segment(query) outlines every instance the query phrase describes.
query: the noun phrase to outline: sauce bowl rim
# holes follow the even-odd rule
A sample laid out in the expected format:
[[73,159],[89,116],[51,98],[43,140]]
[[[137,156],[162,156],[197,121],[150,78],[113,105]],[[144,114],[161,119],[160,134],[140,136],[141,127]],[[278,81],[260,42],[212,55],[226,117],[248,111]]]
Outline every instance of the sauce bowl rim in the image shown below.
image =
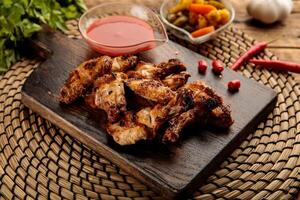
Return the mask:
[[[84,39],[94,44],[106,47],[113,48],[126,48],[133,47],[145,44],[154,42],[158,42],[165,43],[169,41],[168,35],[167,34],[166,29],[163,23],[158,15],[153,11],[149,8],[140,4],[132,3],[113,2],[109,2],[107,3],[103,3],[93,7],[89,9],[81,15],[81,16],[78,23],[79,30]],[[158,21],[160,26],[162,27],[162,31],[164,39],[157,39],[149,40],[131,45],[124,46],[120,46],[110,45],[104,44],[96,41],[87,36],[86,31],[81,25],[84,22],[82,22],[86,16],[88,14],[93,11],[105,6],[110,6],[116,5],[120,6],[120,4],[125,5],[134,6],[138,6],[143,8],[144,9],[153,16],[154,16],[156,21]],[[143,20],[143,21],[144,21],[149,24],[147,21]],[[114,16],[119,16],[117,15],[111,15]],[[141,20],[140,18],[136,17],[137,18]],[[136,16],[131,16],[134,17]]]

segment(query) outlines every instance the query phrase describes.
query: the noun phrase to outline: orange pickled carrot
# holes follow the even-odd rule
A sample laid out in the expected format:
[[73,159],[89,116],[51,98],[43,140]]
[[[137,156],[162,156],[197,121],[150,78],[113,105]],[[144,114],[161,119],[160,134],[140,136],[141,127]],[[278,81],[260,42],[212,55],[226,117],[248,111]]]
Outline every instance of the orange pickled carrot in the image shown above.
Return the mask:
[[189,8],[189,10],[192,12],[196,12],[194,13],[205,15],[203,14],[208,14],[210,11],[215,10],[216,10],[216,7],[215,7],[211,5],[195,4],[191,4]]
[[209,26],[207,27],[201,28],[191,33],[192,36],[194,37],[198,37],[214,31],[215,30],[214,26]]

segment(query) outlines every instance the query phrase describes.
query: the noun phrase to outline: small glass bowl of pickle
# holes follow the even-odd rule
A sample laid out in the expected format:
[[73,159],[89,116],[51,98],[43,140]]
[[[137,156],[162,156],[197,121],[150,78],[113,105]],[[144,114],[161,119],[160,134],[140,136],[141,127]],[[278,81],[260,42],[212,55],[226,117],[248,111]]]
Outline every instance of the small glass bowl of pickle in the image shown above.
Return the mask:
[[188,41],[195,44],[199,44],[205,42],[214,37],[219,33],[226,28],[232,23],[235,16],[235,11],[231,3],[227,0],[165,0],[160,9],[160,14],[163,22],[166,24],[167,28],[171,33],[180,38]]

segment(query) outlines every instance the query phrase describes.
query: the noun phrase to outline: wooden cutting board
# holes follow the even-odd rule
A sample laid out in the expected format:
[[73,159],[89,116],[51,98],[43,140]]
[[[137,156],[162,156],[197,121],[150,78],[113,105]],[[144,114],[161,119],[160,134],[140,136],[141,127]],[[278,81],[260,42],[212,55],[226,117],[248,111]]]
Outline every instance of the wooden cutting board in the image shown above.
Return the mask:
[[[182,139],[177,144],[167,145],[159,145],[147,142],[128,147],[121,147],[117,145],[107,135],[100,122],[104,114],[95,114],[80,102],[69,106],[63,106],[59,104],[58,99],[59,91],[71,70],[80,63],[97,55],[81,40],[72,40],[60,33],[45,31],[38,34],[34,40],[39,49],[38,54],[43,55],[48,55],[47,59],[35,70],[27,80],[22,89],[22,100],[24,104],[89,147],[117,165],[122,169],[147,185],[167,199],[178,198],[188,194],[204,182],[211,173],[215,171],[225,158],[244,140],[247,135],[255,130],[258,124],[274,108],[276,101],[276,93],[263,85],[248,79],[233,71],[226,69],[221,78],[214,75],[209,68],[205,75],[197,74],[197,60],[206,58],[171,41],[167,44],[145,53],[141,54],[142,60],[156,63],[177,57],[182,60],[192,75],[189,81],[203,79],[221,95],[226,103],[231,105],[232,113],[235,122],[228,131],[222,132],[195,127],[191,127],[186,130]],[[242,85],[240,91],[234,94],[228,93],[226,83],[233,79],[240,79]],[[179,54],[175,55],[176,50]]]

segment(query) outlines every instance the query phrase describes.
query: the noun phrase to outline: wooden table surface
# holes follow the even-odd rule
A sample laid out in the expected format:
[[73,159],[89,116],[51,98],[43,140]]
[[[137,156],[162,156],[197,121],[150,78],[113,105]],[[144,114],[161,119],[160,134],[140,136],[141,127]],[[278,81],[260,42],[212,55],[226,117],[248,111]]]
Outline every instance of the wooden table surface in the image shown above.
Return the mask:
[[[231,0],[236,10],[237,15],[237,19],[234,26],[243,31],[254,38],[259,41],[269,41],[276,40],[269,45],[269,49],[280,59],[300,63],[300,0],[293,0],[293,9],[292,13],[285,21],[276,23],[271,25],[266,25],[255,22],[249,19],[246,10],[246,5],[251,0]],[[295,73],[295,77],[300,83],[300,75]]]
[[[280,59],[300,63],[300,0],[293,0],[293,9],[292,13],[285,21],[276,23],[271,25],[266,25],[255,21],[251,19],[248,15],[246,10],[246,6],[250,0],[230,0],[233,4],[235,8],[236,12],[236,19],[233,25],[238,28],[257,40],[258,41],[269,41],[276,40],[269,45],[269,49]],[[143,3],[151,7],[159,7],[163,0],[120,0],[122,1],[126,1]],[[84,0],[89,8],[100,3],[110,1],[108,0]],[[295,77],[300,83],[300,75],[295,73]]]

